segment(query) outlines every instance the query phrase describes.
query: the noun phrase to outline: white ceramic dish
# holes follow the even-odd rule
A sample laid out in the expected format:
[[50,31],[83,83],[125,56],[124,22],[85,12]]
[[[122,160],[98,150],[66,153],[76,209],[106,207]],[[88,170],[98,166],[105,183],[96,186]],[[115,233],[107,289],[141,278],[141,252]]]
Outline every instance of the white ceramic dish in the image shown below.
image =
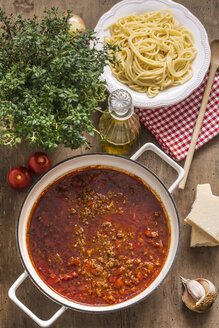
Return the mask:
[[172,11],[176,20],[178,20],[180,24],[185,26],[194,34],[195,46],[198,52],[198,53],[193,63],[194,73],[193,77],[187,82],[182,85],[174,87],[171,87],[161,92],[155,98],[149,98],[146,94],[142,94],[134,91],[121,83],[113,76],[109,66],[105,67],[102,79],[106,80],[108,92],[111,92],[121,87],[131,93],[134,105],[140,108],[156,108],[162,106],[169,106],[179,102],[186,98],[193,91],[200,85],[206,73],[210,63],[210,49],[207,34],[203,26],[198,19],[183,6],[170,0],[124,0],[115,5],[99,19],[95,29],[97,36],[100,40],[102,42],[105,36],[110,35],[109,30],[103,31],[120,17],[127,16],[134,13],[139,14],[152,11],[157,11],[163,9],[168,9]]
[[[86,312],[97,313],[108,312],[122,309],[137,303],[151,294],[164,280],[170,271],[176,257],[179,244],[180,230],[179,219],[176,207],[172,197],[171,193],[182,179],[184,175],[184,170],[157,147],[149,143],[143,146],[138,152],[133,155],[131,159],[125,157],[109,154],[86,154],[70,158],[54,166],[43,175],[39,179],[35,185],[29,191],[24,201],[19,214],[17,226],[17,243],[18,249],[25,271],[15,282],[9,291],[9,297],[27,314],[41,327],[49,327],[67,308]],[[32,207],[44,189],[58,178],[74,170],[89,166],[95,166],[98,164],[105,167],[109,166],[119,170],[123,170],[137,176],[153,189],[160,198],[165,208],[168,215],[170,227],[170,242],[168,254],[166,261],[161,271],[155,280],[143,291],[137,295],[121,303],[107,306],[94,306],[78,303],[70,300],[57,293],[46,284],[39,276],[32,263],[28,252],[26,235],[28,220]],[[24,280],[28,275],[36,286],[47,296],[62,306],[49,320],[41,320],[16,297],[16,290]],[[176,170],[179,176],[169,189],[166,188],[159,178],[144,166],[135,160],[146,150],[152,150]]]

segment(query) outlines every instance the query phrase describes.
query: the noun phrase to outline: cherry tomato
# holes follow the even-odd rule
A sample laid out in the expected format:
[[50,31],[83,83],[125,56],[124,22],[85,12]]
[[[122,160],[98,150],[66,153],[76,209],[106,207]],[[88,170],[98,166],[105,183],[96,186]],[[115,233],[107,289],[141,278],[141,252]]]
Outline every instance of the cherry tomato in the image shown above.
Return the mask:
[[30,156],[30,157],[28,161],[28,166],[31,171],[35,174],[39,176],[40,175],[49,169],[52,165],[50,158],[44,153],[42,152],[37,152]]
[[7,181],[10,186],[15,189],[19,190],[24,189],[31,184],[31,175],[29,171],[26,167],[21,166],[17,166],[19,167],[12,168],[9,172],[7,176]]

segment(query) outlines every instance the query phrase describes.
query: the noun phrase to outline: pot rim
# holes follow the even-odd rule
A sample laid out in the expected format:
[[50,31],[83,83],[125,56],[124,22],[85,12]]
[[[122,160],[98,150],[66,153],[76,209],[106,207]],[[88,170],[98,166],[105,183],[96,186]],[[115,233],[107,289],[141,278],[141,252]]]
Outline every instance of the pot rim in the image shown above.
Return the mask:
[[[92,153],[81,154],[69,157],[59,162],[54,165],[40,176],[36,180],[27,192],[23,201],[20,208],[18,215],[16,231],[16,240],[18,252],[23,266],[29,277],[36,287],[45,295],[50,299],[56,303],[65,307],[69,309],[81,312],[90,313],[99,313],[114,312],[131,307],[141,302],[150,296],[165,280],[169,274],[176,260],[179,250],[181,235],[180,221],[178,211],[175,203],[173,198],[171,194],[165,185],[157,175],[143,164],[137,161],[125,156],[114,154],[105,153],[97,152]],[[177,220],[178,228],[178,243],[176,247],[175,255],[169,268],[164,276],[161,280],[159,284],[150,292],[146,295],[140,299],[130,304],[126,305],[122,305],[125,301],[117,304],[122,306],[116,309],[111,309],[111,305],[100,305],[102,306],[85,304],[77,302],[72,301],[73,306],[69,306],[56,299],[45,291],[35,280],[32,276],[28,269],[22,256],[20,247],[19,242],[18,233],[21,214],[22,210],[27,198],[36,184],[40,182],[44,175],[51,171],[56,167],[66,162],[75,158],[82,157],[96,155],[122,158],[130,161],[140,166],[153,175],[164,188],[166,191],[173,205],[175,212]],[[79,309],[74,306],[76,304],[80,304],[84,306],[84,309]],[[42,280],[39,275],[38,275],[40,280]],[[66,297],[61,297],[64,299]],[[141,294],[141,292],[138,294],[137,295]]]

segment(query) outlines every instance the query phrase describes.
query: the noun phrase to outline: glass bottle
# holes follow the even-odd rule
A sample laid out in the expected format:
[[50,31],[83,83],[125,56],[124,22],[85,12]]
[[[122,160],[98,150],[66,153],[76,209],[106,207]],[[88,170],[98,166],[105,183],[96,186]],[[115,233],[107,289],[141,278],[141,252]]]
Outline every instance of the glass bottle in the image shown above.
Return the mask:
[[106,140],[104,143],[104,150],[108,153],[119,154],[123,155],[127,153],[130,148],[134,143],[139,136],[140,128],[140,124],[139,119],[137,115],[134,111],[134,107],[132,103],[132,98],[130,94],[125,90],[121,89],[117,89],[111,93],[108,99],[108,105],[109,107],[100,118],[99,129]]

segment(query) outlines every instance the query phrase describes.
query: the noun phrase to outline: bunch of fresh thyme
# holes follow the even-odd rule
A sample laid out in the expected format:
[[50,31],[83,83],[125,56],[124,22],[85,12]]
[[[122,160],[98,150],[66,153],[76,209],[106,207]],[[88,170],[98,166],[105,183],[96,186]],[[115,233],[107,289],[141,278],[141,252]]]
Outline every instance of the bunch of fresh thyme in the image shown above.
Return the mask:
[[108,61],[115,62],[114,54],[115,48],[105,44],[100,51],[96,48],[98,41],[93,31],[88,31],[71,35],[68,22],[71,13],[69,9],[65,15],[60,15],[57,9],[44,10],[45,17],[40,21],[35,15],[32,19],[23,19],[20,15],[15,19],[14,15],[7,16],[0,8],[0,24],[1,28],[0,35],[0,145],[15,145],[25,140],[31,144],[41,146],[47,149],[54,150],[61,144],[72,149],[76,149],[85,143],[88,145],[85,134],[94,135],[95,129],[91,117],[92,113],[99,109],[99,104],[106,99],[105,84],[99,78]]

